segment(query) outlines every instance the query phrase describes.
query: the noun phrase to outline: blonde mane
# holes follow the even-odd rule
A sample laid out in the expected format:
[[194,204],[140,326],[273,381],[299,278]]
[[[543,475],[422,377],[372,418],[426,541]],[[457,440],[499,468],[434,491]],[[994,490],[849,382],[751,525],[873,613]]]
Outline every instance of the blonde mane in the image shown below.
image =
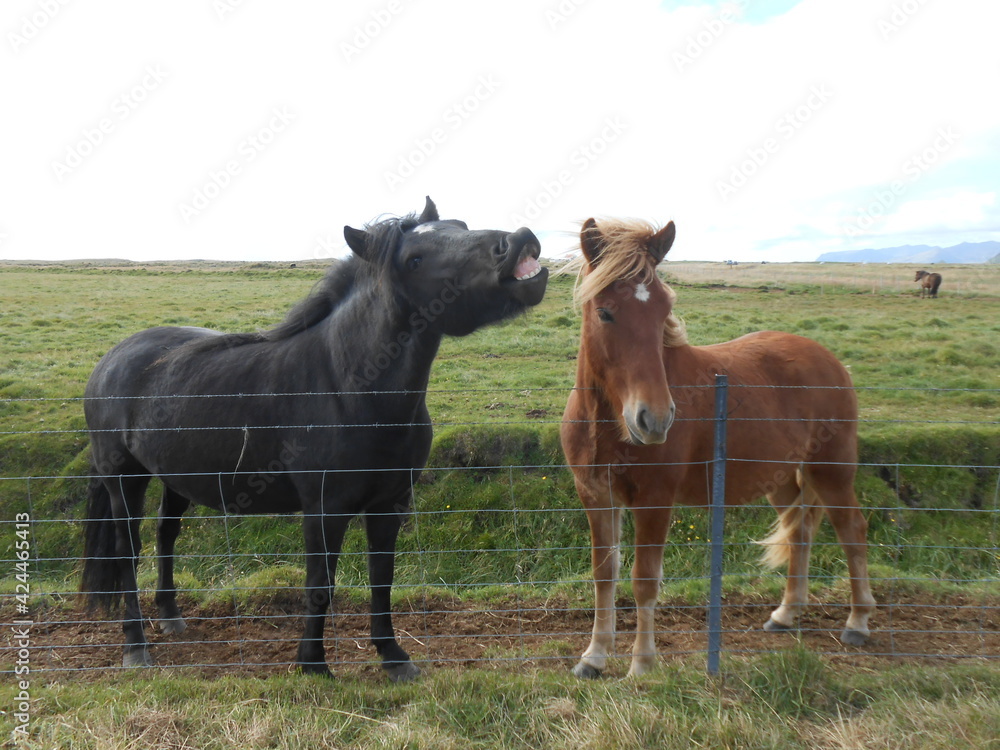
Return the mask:
[[[565,264],[559,273],[576,273],[577,277],[574,289],[574,303],[580,307],[592,300],[604,289],[619,281],[637,280],[646,283],[658,283],[666,290],[672,306],[676,298],[675,292],[660,279],[646,249],[652,238],[660,229],[646,221],[635,219],[601,219],[597,225],[603,239],[600,260],[596,267],[591,267],[582,253]],[[685,326],[682,320],[671,311],[664,324],[663,341],[665,347],[677,347],[688,343]]]

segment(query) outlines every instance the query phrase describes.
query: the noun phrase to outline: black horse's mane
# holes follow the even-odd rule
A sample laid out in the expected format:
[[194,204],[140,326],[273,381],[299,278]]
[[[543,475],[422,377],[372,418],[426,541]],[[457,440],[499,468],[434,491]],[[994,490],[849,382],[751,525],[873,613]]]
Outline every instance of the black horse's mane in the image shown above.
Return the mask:
[[268,330],[254,332],[225,334],[197,340],[183,347],[187,352],[202,352],[233,348],[250,344],[285,340],[311,328],[325,320],[342,304],[359,290],[378,287],[391,268],[391,258],[404,233],[414,228],[420,223],[415,214],[409,214],[403,217],[392,217],[366,225],[366,260],[354,254],[343,260],[335,261],[307,297],[293,307],[282,322]]

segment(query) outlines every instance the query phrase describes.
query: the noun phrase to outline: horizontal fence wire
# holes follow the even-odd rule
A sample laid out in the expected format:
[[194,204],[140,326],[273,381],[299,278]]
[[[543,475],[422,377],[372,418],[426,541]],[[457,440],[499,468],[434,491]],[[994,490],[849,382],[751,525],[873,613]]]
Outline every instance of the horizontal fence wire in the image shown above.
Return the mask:
[[[391,390],[259,393],[174,394],[88,397],[84,396],[0,398],[0,404],[12,406],[40,403],[57,403],[68,406],[84,403],[146,401],[154,402],[158,409],[165,409],[163,402],[214,399],[284,399],[359,396],[376,397],[417,395],[424,393],[431,395],[526,393],[567,393],[573,390],[590,390],[568,384],[564,387],[534,387],[527,389],[429,389],[425,391]],[[132,432],[215,431],[293,429],[342,429],[397,428],[418,426],[447,427],[509,426],[524,425],[562,424],[573,420],[534,418],[522,420],[461,421],[435,419],[425,422],[324,424],[320,423],[289,424],[277,423],[267,424],[180,426],[130,425]],[[953,388],[929,387],[769,385],[735,384],[730,386],[734,391],[781,390],[880,392],[895,392],[930,395],[955,393],[1000,394],[1000,388]],[[996,425],[995,419],[876,419],[868,417],[856,420],[859,425]],[[111,433],[118,431],[111,429],[89,429],[82,427],[57,429],[0,430],[0,435],[41,435]],[[741,417],[730,415],[727,419],[732,422],[843,422],[847,420],[815,418]],[[679,390],[715,388],[710,382],[671,386]],[[695,422],[703,420],[677,415],[676,422]],[[165,422],[169,415],[157,414],[152,419]]]
[[[467,465],[428,466],[416,482],[397,547],[393,621],[398,641],[422,667],[531,665],[562,669],[573,665],[590,641],[594,609],[589,526],[565,460],[488,462],[473,452]],[[1000,659],[1000,475],[995,446],[984,461],[861,461],[857,484],[867,522],[871,581],[878,604],[869,644],[852,649],[837,640],[849,612],[850,586],[842,549],[828,522],[821,526],[812,548],[809,599],[799,624],[799,639],[818,654],[862,664],[895,659]],[[156,501],[151,496],[138,520],[142,545],[138,568],[141,612],[157,666],[168,669],[265,673],[293,669],[305,612],[304,577],[309,558],[301,537],[308,513],[252,514],[194,506],[185,514],[174,560],[186,631],[169,635],[158,633],[156,597]],[[123,615],[88,610],[78,594],[85,520],[83,511],[90,474],[71,470],[59,475],[0,475],[0,499],[10,515],[0,520],[0,672],[13,675],[27,658],[33,675],[99,677],[121,670]],[[764,502],[727,507],[723,540],[722,652],[729,658],[787,648],[796,639],[760,630],[781,599],[786,574],[759,566],[760,539],[768,534],[776,515]],[[706,508],[673,507],[654,635],[661,659],[706,654],[710,534]],[[366,535],[356,520],[349,528],[339,558],[334,600],[326,635],[327,661],[333,669],[372,669],[378,660],[370,642]],[[333,488],[339,478],[371,472],[413,474],[413,468],[296,470],[277,465],[253,471],[163,472],[162,481],[218,477],[218,486],[244,478],[264,481],[317,479]],[[636,624],[630,568],[642,546],[635,546],[631,517],[625,512],[617,593],[620,671],[626,671]],[[186,426],[160,423],[129,431],[238,431],[287,429],[400,428],[412,424],[232,425]],[[701,472],[708,495],[712,462],[642,462],[625,455],[619,463],[590,465],[611,475],[627,466]],[[980,425],[998,436],[996,419],[861,419],[858,425]],[[434,428],[561,424],[561,419],[432,421]],[[347,392],[130,397],[138,399],[338,397]],[[14,411],[47,402],[80,410],[84,397],[3,399],[0,407]],[[6,429],[2,436],[23,436],[26,453],[32,436],[88,434],[85,428]],[[996,395],[1000,389],[912,388],[854,388],[930,395],[959,392]],[[790,460],[728,456],[726,467],[746,463],[788,465]],[[501,389],[444,389],[429,393],[503,393]],[[368,524],[399,511],[365,513]],[[767,417],[729,417],[732,422],[776,421]],[[730,385],[730,390],[790,387]],[[110,473],[117,481],[147,475]]]

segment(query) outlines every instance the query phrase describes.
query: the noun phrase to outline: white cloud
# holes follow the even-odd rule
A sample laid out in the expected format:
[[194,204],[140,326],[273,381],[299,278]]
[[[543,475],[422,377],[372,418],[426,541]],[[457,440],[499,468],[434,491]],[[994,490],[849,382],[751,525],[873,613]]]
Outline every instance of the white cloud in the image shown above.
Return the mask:
[[957,227],[982,227],[987,218],[990,210],[997,207],[996,192],[976,193],[964,191],[954,194],[941,196],[934,198],[914,200],[903,204],[900,209],[886,218],[883,230],[885,234],[945,234]]

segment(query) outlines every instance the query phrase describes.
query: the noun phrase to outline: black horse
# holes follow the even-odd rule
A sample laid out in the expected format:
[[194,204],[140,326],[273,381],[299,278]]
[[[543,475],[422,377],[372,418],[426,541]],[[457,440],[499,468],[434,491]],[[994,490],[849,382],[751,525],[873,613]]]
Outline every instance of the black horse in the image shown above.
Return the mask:
[[515,315],[542,301],[548,274],[538,263],[540,245],[530,229],[470,231],[462,221],[441,220],[429,197],[422,214],[384,220],[360,230],[344,227],[352,257],[335,263],[313,292],[270,331],[231,335],[191,327],[158,327],[139,332],[113,348],[97,365],[86,388],[85,405],[94,469],[87,509],[82,587],[91,604],[113,608],[124,598],[124,666],[151,665],[137,593],[136,573],[145,490],[153,475],[164,483],[157,530],[159,569],[156,597],[161,630],[179,634],[186,626],[176,603],[172,557],[182,515],[192,502],[233,514],[302,512],[306,553],[306,621],[296,660],[302,671],[330,675],[324,656],[323,630],[343,538],[350,519],[362,513],[368,542],[371,595],[371,639],[391,680],[410,680],[420,673],[395,639],[391,621],[390,598],[397,534],[411,501],[411,489],[428,458],[433,433],[425,401],[430,369],[443,335],[464,336],[480,327]]

